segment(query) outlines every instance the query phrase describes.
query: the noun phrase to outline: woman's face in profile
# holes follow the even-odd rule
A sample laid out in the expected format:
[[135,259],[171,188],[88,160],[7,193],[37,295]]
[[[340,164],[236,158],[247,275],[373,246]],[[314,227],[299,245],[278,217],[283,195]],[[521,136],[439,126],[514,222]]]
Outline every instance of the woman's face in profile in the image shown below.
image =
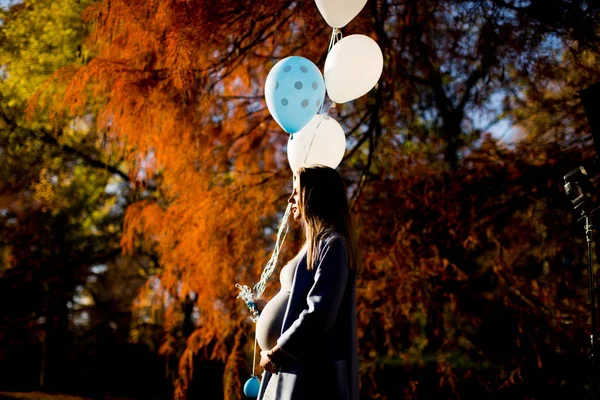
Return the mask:
[[299,221],[301,217],[301,213],[299,207],[299,196],[300,190],[299,185],[299,181],[298,176],[294,175],[293,185],[293,189],[292,194],[288,200],[288,202],[292,204],[291,212],[294,220]]

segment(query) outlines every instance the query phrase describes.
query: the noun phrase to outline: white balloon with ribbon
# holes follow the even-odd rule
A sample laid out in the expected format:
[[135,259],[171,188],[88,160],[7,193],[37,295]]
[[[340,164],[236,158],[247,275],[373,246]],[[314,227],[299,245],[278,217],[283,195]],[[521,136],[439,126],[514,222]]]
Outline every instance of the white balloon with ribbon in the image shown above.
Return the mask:
[[291,169],[295,172],[301,167],[316,164],[320,164],[335,168],[339,165],[343,158],[346,147],[346,138],[343,129],[339,123],[334,119],[325,114],[318,114],[300,131],[292,135],[288,141],[287,154]]
[[324,71],[327,94],[332,101],[339,104],[350,101],[362,96],[368,92],[375,86],[383,71],[383,54],[377,42],[365,35],[355,34],[343,38],[334,45],[326,58]]
[[328,25],[334,28],[340,28],[346,25],[355,17],[356,17],[365,5],[368,0],[315,0],[318,9]]

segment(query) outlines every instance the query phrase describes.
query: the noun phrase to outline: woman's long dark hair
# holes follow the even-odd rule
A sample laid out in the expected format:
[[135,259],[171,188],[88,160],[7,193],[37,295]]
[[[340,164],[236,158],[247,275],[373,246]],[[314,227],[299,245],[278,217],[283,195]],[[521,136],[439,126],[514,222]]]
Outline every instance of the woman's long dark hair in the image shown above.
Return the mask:
[[334,169],[320,165],[299,168],[297,178],[299,182],[299,207],[306,236],[307,250],[307,265],[309,270],[313,269],[317,261],[319,241],[329,233],[336,232],[342,235],[346,241],[348,252],[348,267],[352,270],[359,270],[360,264],[357,245],[351,219],[345,185],[339,173]]

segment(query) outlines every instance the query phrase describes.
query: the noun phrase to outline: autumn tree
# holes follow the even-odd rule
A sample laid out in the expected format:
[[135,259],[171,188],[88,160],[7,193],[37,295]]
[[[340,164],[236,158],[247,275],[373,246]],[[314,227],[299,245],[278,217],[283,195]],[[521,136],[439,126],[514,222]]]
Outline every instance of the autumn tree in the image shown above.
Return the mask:
[[[452,1],[372,1],[343,32],[368,34],[377,40],[385,55],[384,73],[377,88],[363,98],[331,111],[346,129],[349,146],[340,171],[346,177],[360,231],[365,267],[359,282],[359,311],[363,393],[368,396],[451,397],[462,392],[474,396],[487,392],[538,394],[538,383],[569,381],[568,387],[582,387],[580,379],[561,370],[545,376],[539,371],[557,354],[577,364],[585,323],[572,317],[586,304],[577,288],[566,288],[567,266],[582,260],[572,249],[576,243],[560,229],[570,222],[567,205],[557,184],[561,171],[582,158],[580,152],[562,154],[544,143],[527,143],[510,149],[484,135],[489,124],[508,115],[526,114],[532,88],[541,81],[564,83],[565,76],[550,74],[562,55],[584,56],[597,41],[597,7],[590,2]],[[270,118],[262,100],[263,82],[270,67],[284,56],[303,55],[322,67],[330,32],[311,1],[150,2],[115,0],[94,2],[84,13],[91,32],[81,51],[93,55],[89,62],[65,65],[29,102],[29,113],[72,118],[94,112],[94,123],[109,145],[110,155],[125,156],[129,179],[154,186],[158,194],[128,206],[122,245],[128,251],[141,247],[157,252],[160,267],[140,294],[140,314],[163,313],[166,337],[161,352],[180,357],[177,397],[183,398],[192,380],[195,355],[221,361],[224,366],[223,389],[226,398],[239,398],[251,347],[247,309],[236,297],[235,283],[254,283],[267,259],[291,183],[284,150],[287,137]],[[300,234],[287,244],[284,259],[298,249]],[[385,385],[401,381],[405,391]]]
[[[100,318],[93,314],[104,306],[101,301],[89,302],[88,286],[105,275],[96,271],[97,265],[134,264],[140,256],[121,258],[120,240],[125,206],[138,195],[131,185],[129,176],[119,169],[119,156],[104,151],[103,140],[95,125],[92,113],[73,118],[41,113],[28,118],[25,110],[32,95],[43,87],[61,92],[61,83],[49,79],[59,68],[85,64],[88,55],[82,44],[87,31],[80,15],[91,1],[21,2],[0,11],[0,200],[0,250],[3,258],[0,264],[0,328],[3,357],[1,366],[4,388],[42,388],[46,390],[72,390],[79,371],[73,362],[80,336],[92,334],[97,323],[108,324],[117,313],[104,310],[108,317]],[[119,294],[115,302],[125,309],[126,321],[115,319],[126,326],[125,342],[129,336],[131,299]],[[122,277],[120,285],[135,293],[136,283]],[[145,279],[138,273],[147,269],[138,267],[134,271],[138,281]]]

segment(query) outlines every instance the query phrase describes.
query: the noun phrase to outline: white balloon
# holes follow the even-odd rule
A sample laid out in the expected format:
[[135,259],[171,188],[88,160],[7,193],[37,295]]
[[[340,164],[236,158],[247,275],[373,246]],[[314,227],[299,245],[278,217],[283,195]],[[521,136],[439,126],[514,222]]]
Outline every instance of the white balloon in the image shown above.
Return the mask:
[[326,58],[324,71],[326,89],[330,99],[336,103],[344,103],[362,96],[373,88],[379,79],[383,70],[383,54],[378,44],[368,36],[356,34],[345,37],[334,45]]
[[346,149],[346,138],[342,127],[336,120],[323,114],[318,114],[303,128],[298,132],[289,137],[287,150],[288,158],[291,169],[295,172],[301,167],[316,164],[320,164],[328,166],[332,168],[336,168],[342,160]]
[[340,28],[348,24],[362,9],[366,3],[367,0],[315,0],[317,7],[328,25],[334,28]]

